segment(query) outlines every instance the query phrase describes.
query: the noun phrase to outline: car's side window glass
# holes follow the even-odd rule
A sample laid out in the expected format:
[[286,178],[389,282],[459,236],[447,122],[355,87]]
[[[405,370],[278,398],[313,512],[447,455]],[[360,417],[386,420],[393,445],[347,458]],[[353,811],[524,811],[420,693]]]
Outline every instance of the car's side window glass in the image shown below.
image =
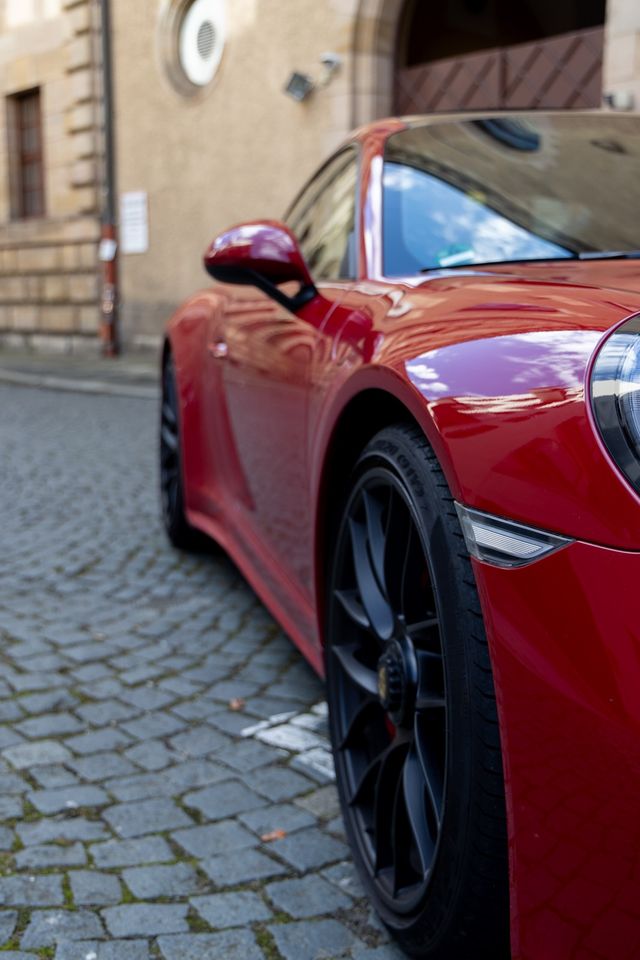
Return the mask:
[[357,267],[356,217],[356,195],[358,176],[357,154],[355,148],[349,148],[330,161],[309,185],[297,201],[288,216],[286,221],[297,237],[304,257],[314,277],[319,280],[350,279],[356,277]]

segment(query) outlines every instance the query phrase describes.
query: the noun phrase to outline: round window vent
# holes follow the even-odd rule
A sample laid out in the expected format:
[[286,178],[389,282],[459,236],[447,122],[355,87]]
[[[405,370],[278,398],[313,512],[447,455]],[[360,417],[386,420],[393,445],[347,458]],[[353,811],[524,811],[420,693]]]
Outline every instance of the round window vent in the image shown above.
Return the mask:
[[208,61],[211,57],[214,51],[216,40],[215,28],[213,24],[210,20],[206,20],[199,26],[197,37],[197,44],[198,52],[203,60]]
[[175,78],[179,87],[186,93],[208,85],[214,77],[220,63],[224,47],[225,33],[225,0],[182,0],[172,20],[177,54],[177,64],[179,75]]

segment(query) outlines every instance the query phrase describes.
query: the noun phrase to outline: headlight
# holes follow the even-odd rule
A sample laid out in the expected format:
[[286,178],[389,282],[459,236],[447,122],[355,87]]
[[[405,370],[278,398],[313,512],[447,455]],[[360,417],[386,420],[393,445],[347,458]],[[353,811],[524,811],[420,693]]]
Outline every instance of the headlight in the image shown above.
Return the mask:
[[616,463],[636,490],[640,492],[640,315],[628,321],[616,330],[603,344],[593,366],[591,384],[592,405],[596,421],[605,446]]

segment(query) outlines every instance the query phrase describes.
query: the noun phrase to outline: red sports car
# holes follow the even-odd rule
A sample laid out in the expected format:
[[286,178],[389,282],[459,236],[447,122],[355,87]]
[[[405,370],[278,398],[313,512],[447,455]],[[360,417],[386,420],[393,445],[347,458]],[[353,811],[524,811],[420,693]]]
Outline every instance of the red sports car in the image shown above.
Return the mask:
[[388,120],[362,129],[319,170],[280,221],[243,223],[216,237],[205,255],[205,268],[219,282],[188,300],[169,322],[162,358],[161,486],[166,529],[178,547],[203,533],[222,544],[314,668],[326,677],[337,782],[353,856],[376,909],[408,954],[433,960],[624,960],[640,954],[640,563],[640,117],[573,113]]

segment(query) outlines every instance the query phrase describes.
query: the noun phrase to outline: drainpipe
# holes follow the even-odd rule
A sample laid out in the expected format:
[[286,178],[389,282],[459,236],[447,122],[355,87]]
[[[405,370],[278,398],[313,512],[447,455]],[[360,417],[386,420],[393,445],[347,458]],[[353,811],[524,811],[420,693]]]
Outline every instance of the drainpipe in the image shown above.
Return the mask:
[[102,269],[101,321],[100,327],[103,355],[110,357],[116,357],[120,351],[118,322],[117,243],[116,211],[117,205],[115,167],[114,116],[111,33],[111,24],[109,0],[99,0],[101,19],[101,36],[104,136],[104,186],[100,254]]

